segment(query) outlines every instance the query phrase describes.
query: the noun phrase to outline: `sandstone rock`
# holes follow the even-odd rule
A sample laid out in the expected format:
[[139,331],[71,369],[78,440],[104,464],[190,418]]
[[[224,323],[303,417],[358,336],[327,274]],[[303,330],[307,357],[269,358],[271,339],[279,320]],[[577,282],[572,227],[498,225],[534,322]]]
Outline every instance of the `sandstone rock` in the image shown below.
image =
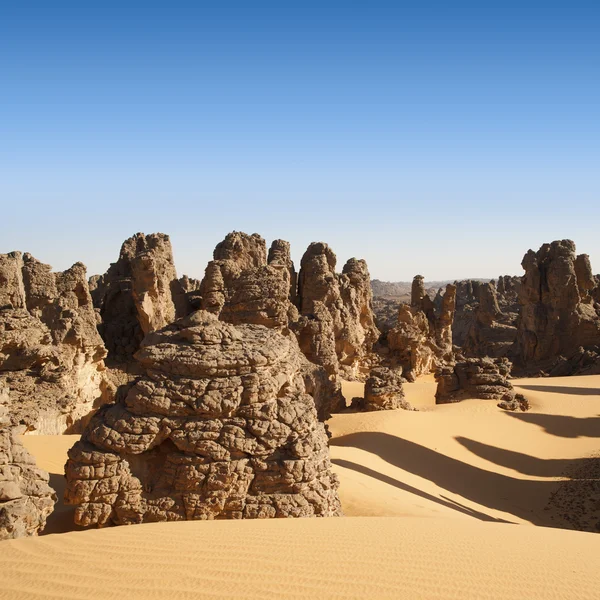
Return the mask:
[[10,402],[8,388],[0,382],[0,540],[37,535],[45,526],[47,517],[53,510],[56,499],[55,493],[48,485],[49,477],[47,473],[36,467],[35,461],[18,440],[15,429],[11,427],[8,408]]
[[385,367],[377,367],[372,370],[365,384],[365,394],[364,398],[355,399],[354,404],[359,410],[371,411],[403,409],[406,410],[414,410],[408,401],[406,401],[404,395],[402,373],[401,369],[392,369]]
[[466,356],[477,357],[486,356],[497,358],[507,355],[513,345],[517,335],[516,321],[514,313],[505,314],[500,308],[497,291],[493,281],[480,284],[478,288],[479,294],[479,301],[466,339],[463,346],[463,351]]
[[30,255],[14,252],[0,256],[0,383],[8,386],[11,400],[10,415],[13,424],[26,430],[44,434],[58,434],[67,431],[76,432],[88,415],[110,397],[103,360],[107,353],[96,328],[96,318],[86,278],[85,266],[78,262],[65,272],[53,273],[50,266],[38,261]]
[[94,305],[100,316],[101,323],[99,329],[111,358],[122,361],[130,359],[146,333],[162,327],[186,313],[189,308],[186,295],[197,289],[198,284],[194,280],[177,278],[169,236],[159,233],[147,235],[138,233],[123,242],[118,261],[110,266],[106,274],[93,277],[90,281]]
[[443,298],[440,313],[436,315],[433,301],[426,295],[422,295],[422,276],[416,276],[411,299],[411,305],[401,305],[398,315],[398,322],[395,328],[388,332],[387,341],[391,357],[402,367],[405,378],[410,381],[421,375],[432,372],[453,359],[452,338],[452,324],[455,307],[456,288],[453,284],[448,284]]
[[523,372],[545,370],[560,356],[568,359],[581,348],[593,348],[600,341],[600,308],[593,302],[590,292],[593,288],[594,281],[587,256],[576,257],[575,244],[568,239],[543,245],[537,252],[529,250],[523,260],[522,265],[525,270],[519,295],[521,312],[515,349],[516,366]]
[[284,335],[276,329],[255,325],[236,326],[218,320],[215,314],[199,311],[147,336],[136,357],[146,372],[115,404],[102,408],[92,419],[79,442],[71,449],[66,467],[67,484],[65,502],[77,505],[75,519],[79,525],[103,525],[191,519],[332,516],[341,514],[336,477],[331,471],[324,424],[318,422],[313,398],[307,392],[303,371],[304,359],[293,335]]
[[514,388],[508,379],[512,365],[506,357],[494,359],[485,357],[483,358],[475,358],[459,359],[453,366],[444,366],[436,372],[436,380],[438,384],[436,394],[436,404],[457,402],[463,399],[471,398],[488,399],[510,402],[515,400]]
[[[327,244],[318,242],[310,244],[302,259],[298,282],[298,298],[300,314],[313,320],[324,319],[320,325],[314,329],[318,331],[320,339],[314,345],[330,348],[333,339],[339,372],[347,378],[354,379],[358,377],[360,361],[370,352],[379,335],[374,322],[369,272],[364,260],[350,259],[344,267],[341,275],[336,273],[336,256]],[[330,319],[323,316],[326,310],[329,314]]]

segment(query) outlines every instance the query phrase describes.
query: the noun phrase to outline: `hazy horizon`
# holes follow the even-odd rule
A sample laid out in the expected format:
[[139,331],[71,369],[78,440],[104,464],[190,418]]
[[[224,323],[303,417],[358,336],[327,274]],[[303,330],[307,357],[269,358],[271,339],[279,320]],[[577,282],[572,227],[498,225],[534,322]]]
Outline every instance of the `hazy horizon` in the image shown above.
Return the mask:
[[367,260],[372,277],[384,281],[408,281],[418,272],[429,281],[520,274],[524,252],[556,239],[574,239],[579,252],[589,254],[594,272],[600,272],[600,109],[600,4],[588,2],[431,3],[425,6],[380,1],[354,7],[341,2],[289,4],[266,2],[207,5],[203,3],[108,3],[97,5],[70,2],[14,4],[0,7],[0,200],[2,204],[0,251],[23,250],[61,271],[80,259],[91,274],[102,273],[117,258],[122,241],[138,231],[170,234],[178,273],[200,278],[214,247],[229,231],[259,232],[268,242],[279,237],[291,242],[296,265],[310,241],[327,241],[337,254],[339,269],[353,255]]

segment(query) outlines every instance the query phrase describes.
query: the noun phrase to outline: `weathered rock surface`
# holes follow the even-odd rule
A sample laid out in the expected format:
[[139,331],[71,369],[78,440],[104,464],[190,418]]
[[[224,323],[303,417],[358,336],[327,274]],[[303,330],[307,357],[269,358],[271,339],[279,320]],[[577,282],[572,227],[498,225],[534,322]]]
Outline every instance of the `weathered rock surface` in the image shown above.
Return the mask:
[[37,467],[34,459],[18,440],[15,429],[11,425],[8,408],[10,402],[8,388],[0,382],[0,540],[36,535],[44,529],[48,515],[52,512],[56,501],[56,495],[48,485],[49,475]]
[[402,367],[405,378],[410,381],[423,374],[433,372],[453,360],[452,335],[452,325],[455,308],[456,290],[454,285],[448,284],[438,312],[436,313],[433,301],[424,292],[422,276],[415,276],[410,305],[401,305],[398,314],[398,322],[395,328],[388,332],[387,337],[390,358]]
[[[310,344],[301,342],[301,346],[317,362],[322,354],[327,362],[318,362],[328,369],[332,361],[330,350],[333,342],[339,372],[346,378],[353,379],[359,377],[360,361],[366,357],[379,337],[379,333],[375,325],[372,307],[372,295],[368,270],[365,261],[352,258],[344,266],[341,275],[335,272],[337,257],[327,244],[318,242],[310,244],[302,259],[298,282],[298,298],[300,314],[306,319],[302,323],[310,329],[307,333],[302,326],[297,329],[300,339],[307,340],[313,332],[316,336]],[[317,326],[310,321],[319,321]],[[326,350],[313,350],[322,348]]]
[[501,310],[496,287],[493,281],[488,283],[481,283],[478,287],[478,304],[473,317],[470,328],[463,346],[463,351],[466,356],[476,357],[485,356],[496,358],[506,356],[513,345],[517,335],[516,319],[518,313],[505,313]]
[[594,349],[600,342],[600,306],[594,301],[593,294],[596,282],[591,270],[588,257],[584,255],[577,256],[575,245],[571,240],[562,240],[543,245],[537,252],[529,250],[521,263],[525,270],[519,295],[521,310],[515,352],[515,362],[519,370],[527,372],[552,370],[560,356],[563,362],[567,362],[582,349]]
[[193,294],[199,285],[197,281],[187,278],[177,278],[169,236],[159,233],[147,235],[139,232],[123,243],[118,260],[110,266],[105,275],[91,277],[90,284],[94,305],[100,316],[99,330],[109,352],[110,358],[121,361],[129,360],[138,347],[145,334],[174,321],[177,316],[182,316],[191,310],[188,296]]
[[83,264],[77,263],[64,272],[53,273],[50,266],[38,261],[30,255],[14,252],[0,256],[0,382],[9,388],[11,422],[25,430],[43,434],[59,434],[67,431],[76,432],[88,415],[109,397],[103,359],[106,355],[106,350],[96,328],[96,315],[94,311]]
[[506,357],[495,359],[485,357],[481,358],[474,358],[460,359],[453,365],[443,367],[436,372],[437,389],[436,394],[436,404],[457,402],[461,400],[475,398],[501,401],[507,403],[503,408],[514,410],[512,403],[520,400],[517,396],[512,385],[508,379],[512,365]]
[[403,388],[403,381],[401,369],[391,369],[383,366],[372,369],[370,374],[365,384],[364,398],[360,398],[355,402],[354,406],[360,410],[370,411],[404,409],[405,410],[414,410],[409,402],[405,400]]
[[337,477],[331,472],[325,427],[317,419],[314,400],[307,391],[303,374],[304,359],[293,335],[284,335],[276,329],[255,325],[232,325],[205,311],[198,311],[146,337],[136,357],[146,372],[114,405],[103,407],[92,419],[79,442],[71,449],[66,467],[67,484],[65,502],[77,505],[74,519],[81,525],[199,519],[331,516],[340,514]]

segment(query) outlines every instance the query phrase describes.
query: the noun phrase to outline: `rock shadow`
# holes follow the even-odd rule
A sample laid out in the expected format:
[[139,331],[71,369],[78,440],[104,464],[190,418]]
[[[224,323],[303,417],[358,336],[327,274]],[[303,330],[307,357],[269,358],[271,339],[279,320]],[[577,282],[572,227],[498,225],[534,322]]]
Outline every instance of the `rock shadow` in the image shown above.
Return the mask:
[[526,412],[528,413],[504,412],[508,416],[538,426],[548,433],[555,436],[568,438],[589,437],[600,437],[600,416],[590,417],[575,417],[560,415]]
[[526,390],[541,392],[557,393],[571,395],[597,396],[600,397],[600,389],[595,388],[560,386],[530,385],[532,384],[520,385],[516,383],[513,386]]

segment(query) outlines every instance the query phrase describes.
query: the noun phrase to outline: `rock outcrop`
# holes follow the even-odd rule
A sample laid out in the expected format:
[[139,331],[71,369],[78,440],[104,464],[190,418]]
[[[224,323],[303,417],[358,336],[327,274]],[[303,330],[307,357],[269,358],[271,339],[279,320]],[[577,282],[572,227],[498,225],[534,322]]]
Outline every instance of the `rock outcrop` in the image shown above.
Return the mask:
[[45,434],[59,434],[67,431],[76,433],[89,414],[109,397],[103,359],[106,355],[106,350],[96,328],[96,318],[87,282],[85,266],[79,262],[64,272],[53,273],[50,266],[39,262],[29,254],[13,253],[0,255],[0,382],[9,388],[11,421],[22,430]]
[[[329,350],[333,343],[338,370],[345,377],[352,379],[359,377],[360,361],[366,357],[379,337],[379,333],[374,323],[370,278],[365,260],[352,258],[344,265],[341,275],[335,272],[337,257],[327,244],[318,242],[310,244],[302,259],[298,282],[298,300],[302,326],[296,329],[303,349],[312,360],[321,361],[320,356],[325,356],[325,362],[318,362],[328,368],[332,358]],[[310,338],[313,333],[317,337]]]
[[37,467],[35,461],[18,440],[15,429],[11,425],[8,408],[10,402],[8,388],[0,382],[0,541],[15,538],[36,535],[44,529],[48,515],[52,512],[56,501],[56,495],[48,485],[49,475]]
[[516,319],[517,313],[505,313],[501,310],[496,287],[493,281],[488,283],[481,283],[478,287],[478,304],[462,349],[465,356],[476,357],[486,356],[496,358],[506,356],[512,348],[517,335]]
[[576,255],[575,244],[568,239],[543,245],[537,252],[529,250],[521,263],[525,270],[519,295],[521,310],[515,352],[515,363],[521,372],[552,372],[558,361],[563,363],[562,373],[565,374],[564,363],[583,350],[596,348],[600,343],[600,306],[594,301],[593,294],[596,282],[586,255]]
[[138,233],[123,242],[118,261],[111,264],[105,275],[91,277],[90,284],[94,305],[100,316],[99,330],[108,350],[110,358],[120,361],[130,360],[145,335],[174,321],[177,316],[182,316],[191,310],[188,296],[194,293],[199,285],[197,281],[187,278],[177,278],[169,236],[159,233],[147,235]]
[[370,374],[365,384],[364,398],[357,399],[353,406],[359,410],[369,411],[390,410],[400,409],[409,410],[414,410],[409,402],[405,400],[403,388],[403,381],[401,369],[391,369],[387,367],[380,366],[372,369]]
[[528,405],[522,396],[516,394],[512,385],[508,379],[512,365],[506,357],[495,359],[484,357],[482,358],[461,358],[453,365],[442,367],[436,374],[437,387],[436,394],[436,403],[440,404],[457,402],[466,399],[483,399],[500,401],[501,407],[509,410],[526,409]]
[[218,320],[214,314],[200,310],[146,337],[136,357],[146,374],[121,395],[117,403],[102,408],[92,419],[79,442],[68,452],[66,502],[77,505],[74,518],[79,525],[202,519],[333,516],[341,513],[337,494],[338,480],[331,471],[325,426],[318,421],[313,398],[307,392],[302,370],[304,359],[292,334],[284,335],[276,329],[255,325],[236,326]]
[[455,308],[456,294],[456,287],[449,283],[441,300],[439,311],[436,313],[434,303],[424,291],[423,276],[416,276],[413,285],[410,305],[401,305],[398,314],[398,322],[395,328],[387,333],[387,342],[391,360],[402,367],[405,378],[410,381],[421,375],[433,372],[453,360],[452,335],[452,325]]

